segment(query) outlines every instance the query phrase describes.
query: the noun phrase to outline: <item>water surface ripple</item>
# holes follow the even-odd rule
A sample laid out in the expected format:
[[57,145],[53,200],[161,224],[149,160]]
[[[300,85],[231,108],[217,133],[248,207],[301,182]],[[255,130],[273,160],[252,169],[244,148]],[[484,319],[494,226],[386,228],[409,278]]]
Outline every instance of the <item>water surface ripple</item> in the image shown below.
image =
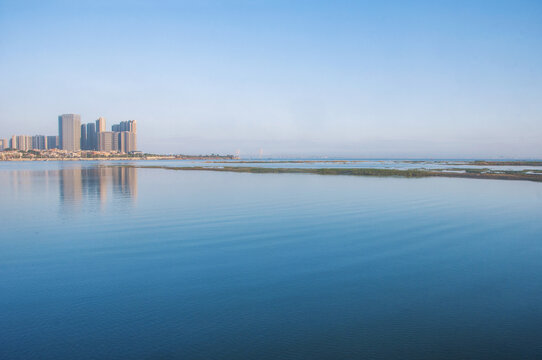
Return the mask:
[[48,163],[0,165],[1,226],[0,255],[0,358],[5,359],[352,359],[542,359],[542,184],[533,182],[439,178],[404,179],[293,174],[253,174],[103,167],[94,162]]

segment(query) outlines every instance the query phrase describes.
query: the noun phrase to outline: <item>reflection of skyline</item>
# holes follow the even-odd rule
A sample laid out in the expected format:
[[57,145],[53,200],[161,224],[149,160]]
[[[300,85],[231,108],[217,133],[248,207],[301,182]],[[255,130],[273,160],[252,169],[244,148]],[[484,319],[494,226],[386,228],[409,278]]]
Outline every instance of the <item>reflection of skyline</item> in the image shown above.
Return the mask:
[[72,168],[59,170],[59,176],[60,202],[62,206],[77,207],[81,204],[84,199],[87,204],[99,204],[102,208],[107,202],[108,196],[110,188],[114,199],[119,200],[127,200],[134,201],[137,197],[137,169],[130,167],[104,167]]
[[137,168],[119,166],[111,167],[102,166],[86,167],[73,167],[67,166],[62,169],[34,170],[25,169],[5,172],[0,172],[0,177],[7,179],[9,183],[9,189],[14,199],[21,199],[32,197],[34,193],[45,194],[57,199],[61,209],[69,212],[83,209],[87,211],[103,211],[107,205],[118,207],[118,211],[129,208],[134,205],[137,195],[138,186],[137,179]]

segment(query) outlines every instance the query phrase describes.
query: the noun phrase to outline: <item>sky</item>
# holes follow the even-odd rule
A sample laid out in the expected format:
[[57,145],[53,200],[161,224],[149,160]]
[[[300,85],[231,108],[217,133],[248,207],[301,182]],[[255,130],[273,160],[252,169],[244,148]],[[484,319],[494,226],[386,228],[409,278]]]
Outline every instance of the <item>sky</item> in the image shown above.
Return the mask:
[[542,0],[529,0],[335,1],[159,1],[50,1],[0,0],[0,139],[16,134],[57,134],[57,116],[64,113],[80,113],[83,124],[105,116],[108,130],[113,123],[134,119],[138,122],[138,148],[146,152],[196,154],[235,154],[248,157],[261,153],[266,157],[451,158],[542,158]]

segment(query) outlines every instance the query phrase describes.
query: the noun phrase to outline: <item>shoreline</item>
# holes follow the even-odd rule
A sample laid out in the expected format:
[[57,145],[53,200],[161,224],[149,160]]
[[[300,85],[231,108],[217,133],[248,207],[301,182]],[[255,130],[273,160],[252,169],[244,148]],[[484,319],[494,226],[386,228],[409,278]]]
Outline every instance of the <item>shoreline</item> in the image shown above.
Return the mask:
[[300,174],[333,175],[362,176],[385,177],[419,178],[434,177],[460,178],[475,179],[510,180],[520,180],[538,182],[542,182],[542,173],[528,173],[524,171],[502,171],[498,172],[487,170],[481,171],[474,171],[470,169],[464,172],[457,172],[413,169],[405,170],[389,169],[367,168],[314,168],[310,169],[300,168],[275,168],[253,167],[184,167],[132,165],[125,165],[129,167],[145,169],[158,169],[180,171],[204,171],[229,172],[259,174]]
[[52,157],[12,158],[4,159],[0,158],[0,162],[37,161],[115,161],[119,160],[123,161],[156,160],[206,160],[210,162],[218,162],[226,160],[230,163],[242,164],[262,164],[285,163],[341,163],[345,164],[350,163],[357,163],[381,161],[395,161],[409,163],[422,163],[433,162],[459,166],[464,165],[489,166],[538,166],[542,167],[542,161],[534,160],[501,161],[487,160],[391,160],[385,159],[375,160],[359,159],[347,160],[337,159],[315,160],[278,160],[274,159],[268,160],[243,160],[227,155],[222,156],[204,155],[148,155],[150,156],[132,157],[128,156],[116,157]]
[[232,160],[227,157],[199,156],[181,156],[177,157],[163,156],[149,156],[147,157],[106,157],[72,158],[68,157],[64,158],[27,158],[5,159],[0,159],[0,162],[20,162],[43,161],[138,161],[145,160],[143,161],[166,160]]

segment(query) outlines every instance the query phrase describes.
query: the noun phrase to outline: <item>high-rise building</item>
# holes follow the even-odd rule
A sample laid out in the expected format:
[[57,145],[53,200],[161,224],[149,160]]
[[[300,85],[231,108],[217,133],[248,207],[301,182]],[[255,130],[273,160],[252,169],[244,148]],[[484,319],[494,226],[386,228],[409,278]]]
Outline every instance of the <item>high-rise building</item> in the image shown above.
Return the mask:
[[57,136],[47,136],[46,142],[47,140],[46,148],[49,149],[58,149],[59,147],[59,137]]
[[96,133],[103,132],[107,131],[106,130],[106,125],[105,118],[101,117],[99,117],[96,121]]
[[10,140],[9,143],[9,148],[13,149],[17,149],[17,136],[13,135]]
[[127,131],[131,132],[136,133],[136,121],[134,120],[131,120],[127,121],[122,121],[120,124],[119,132],[120,131]]
[[17,139],[16,144],[16,149],[19,150],[23,150],[23,152],[26,148],[26,139],[25,137],[21,135],[17,135],[16,138]]
[[136,151],[136,120],[130,120],[128,121],[123,121],[119,124],[112,125],[112,130],[116,135],[118,139],[118,151],[128,153]]
[[137,147],[136,140],[136,134],[133,132],[128,131],[124,131],[119,133],[119,151],[126,153],[130,153],[131,152],[136,151]]
[[86,133],[87,137],[87,148],[90,150],[97,150],[97,145],[96,128],[96,124],[91,122],[86,125],[87,127]]
[[31,136],[23,135],[18,135],[20,136],[16,136],[16,149],[19,150],[23,151],[27,151],[32,149],[32,138]]
[[85,124],[82,124],[80,128],[80,149],[82,150],[86,150],[88,149],[87,144],[87,128]]
[[109,152],[114,151],[118,151],[118,133],[114,132],[108,132],[102,131],[104,132],[100,132],[97,134],[98,140],[98,150],[101,151]]
[[58,117],[59,125],[59,145],[61,149],[71,151],[80,151],[81,125],[80,115],[76,114],[63,114]]
[[119,132],[113,132],[112,147],[112,151],[121,151],[120,147],[120,143]]
[[32,144],[31,146],[33,150],[43,150],[47,149],[47,145],[46,138],[44,135],[34,135],[36,136],[32,136]]
[[0,150],[4,150],[8,148],[9,148],[9,141],[6,139],[0,139]]

